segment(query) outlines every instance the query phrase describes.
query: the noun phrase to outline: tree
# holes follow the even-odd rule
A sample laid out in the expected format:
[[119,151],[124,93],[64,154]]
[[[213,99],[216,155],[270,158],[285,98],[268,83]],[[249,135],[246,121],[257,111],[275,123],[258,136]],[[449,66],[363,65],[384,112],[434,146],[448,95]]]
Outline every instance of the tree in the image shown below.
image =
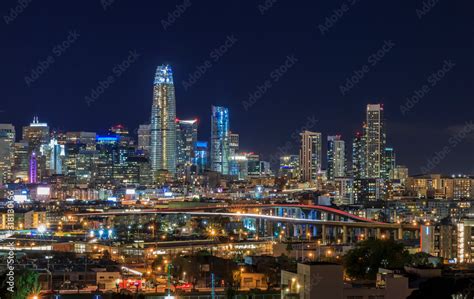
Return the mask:
[[13,293],[7,290],[8,287],[7,282],[8,277],[5,274],[2,278],[2,284],[0,288],[0,292],[10,299],[23,299],[27,298],[32,295],[40,293],[41,289],[39,282],[39,273],[27,269],[16,273],[15,278],[15,284]]
[[346,272],[350,277],[358,279],[375,279],[379,267],[393,269],[401,268],[410,262],[410,256],[407,250],[405,250],[404,245],[391,240],[367,240],[357,244],[355,248],[348,251],[343,260]]
[[429,258],[433,257],[429,254],[424,252],[419,252],[412,255],[411,256],[411,262],[410,264],[415,267],[433,267],[434,265],[429,260]]

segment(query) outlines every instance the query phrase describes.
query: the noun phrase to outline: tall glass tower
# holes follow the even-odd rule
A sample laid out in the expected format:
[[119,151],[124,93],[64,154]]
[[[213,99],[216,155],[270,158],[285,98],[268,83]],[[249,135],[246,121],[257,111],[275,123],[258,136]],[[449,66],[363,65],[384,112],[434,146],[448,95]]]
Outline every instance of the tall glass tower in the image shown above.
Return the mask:
[[154,83],[152,111],[151,118],[150,137],[151,141],[150,150],[150,158],[152,170],[155,172],[159,170],[165,170],[174,175],[176,172],[177,154],[176,135],[176,108],[175,91],[171,67],[167,65],[157,66]]
[[383,173],[383,158],[386,141],[383,107],[381,104],[369,104],[367,106],[365,140],[366,149],[366,176],[369,178],[381,178]]
[[229,171],[230,139],[229,122],[229,112],[228,108],[215,106],[212,106],[211,125],[211,170],[227,175]]
[[345,151],[345,144],[344,140],[342,140],[340,135],[336,135],[327,137],[328,142],[327,157],[328,164],[327,171],[327,175],[329,180],[333,180],[337,178],[345,177],[346,166]]
[[317,132],[305,131],[300,133],[301,137],[300,160],[301,181],[306,182],[312,182],[316,180],[318,174],[321,170],[322,160],[322,140],[321,133]]

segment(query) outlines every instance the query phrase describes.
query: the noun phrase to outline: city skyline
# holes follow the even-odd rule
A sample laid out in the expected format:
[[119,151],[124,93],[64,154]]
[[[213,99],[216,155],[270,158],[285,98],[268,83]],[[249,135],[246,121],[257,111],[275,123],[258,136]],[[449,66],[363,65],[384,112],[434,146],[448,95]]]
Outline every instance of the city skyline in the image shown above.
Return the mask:
[[[469,80],[473,65],[470,53],[471,41],[463,35],[462,28],[468,28],[473,20],[467,13],[471,9],[447,3],[439,3],[426,13],[416,13],[423,8],[411,3],[387,6],[360,1],[333,24],[327,22],[341,5],[334,3],[321,3],[296,6],[281,1],[263,11],[255,4],[234,2],[228,6],[217,1],[210,12],[199,5],[191,5],[171,23],[167,19],[180,3],[152,4],[136,7],[126,3],[115,2],[104,9],[98,0],[97,3],[43,6],[33,3],[11,22],[1,28],[9,39],[9,46],[0,50],[5,60],[2,78],[5,88],[0,106],[2,122],[22,126],[28,124],[33,115],[38,115],[56,128],[71,131],[104,129],[116,123],[124,123],[130,128],[138,128],[149,113],[149,101],[152,96],[151,77],[157,65],[168,64],[173,65],[176,85],[177,114],[184,119],[200,116],[201,121],[209,119],[211,105],[227,106],[233,113],[234,129],[242,135],[241,146],[271,156],[272,150],[292,141],[291,135],[305,125],[307,118],[319,119],[317,130],[329,135],[340,134],[347,140],[358,130],[365,104],[372,102],[385,103],[389,144],[396,144],[399,158],[412,169],[419,169],[448,143],[449,138],[471,120],[469,109],[457,109],[469,104],[473,86]],[[473,144],[472,138],[467,138],[436,167],[441,172],[474,172],[473,159],[469,154]],[[37,79],[31,72],[51,55],[54,61]],[[90,97],[110,75],[114,82],[98,97]],[[365,64],[369,68],[352,88],[345,82],[360,71]],[[210,137],[210,124],[203,121],[200,128],[204,139]],[[379,51],[385,55],[375,65],[369,63],[368,58]],[[271,76],[272,72],[283,65],[291,66],[284,74]],[[4,2],[0,8],[7,17],[13,3]],[[39,11],[48,12],[48,21],[37,15]],[[247,22],[240,24],[237,15],[245,15]],[[284,27],[277,21],[283,18],[289,20]],[[66,41],[69,47],[52,49]],[[431,76],[439,71],[445,75],[441,78]],[[35,33],[29,32],[30,24],[35,24]],[[416,141],[417,152],[411,147]],[[22,103],[22,109],[17,109],[17,103]],[[341,86],[348,90],[341,94]],[[66,10],[71,16],[62,16]],[[28,85],[24,77],[31,78]],[[265,142],[258,136],[266,136]]]

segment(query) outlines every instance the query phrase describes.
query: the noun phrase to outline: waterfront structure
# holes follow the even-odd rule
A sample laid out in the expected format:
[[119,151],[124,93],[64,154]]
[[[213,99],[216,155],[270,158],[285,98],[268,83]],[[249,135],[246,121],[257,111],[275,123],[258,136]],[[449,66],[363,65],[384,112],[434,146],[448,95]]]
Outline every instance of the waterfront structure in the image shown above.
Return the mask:
[[303,131],[305,132],[300,133],[301,139],[300,160],[301,180],[304,182],[312,182],[316,181],[318,173],[321,171],[322,163],[322,146],[321,133],[308,131]]
[[332,181],[336,178],[346,177],[346,169],[345,146],[345,142],[342,140],[340,135],[336,135],[327,137],[328,142],[327,155],[327,160],[328,164],[327,169],[327,175],[328,179]]
[[176,172],[177,157],[176,130],[176,109],[175,90],[173,80],[173,75],[171,67],[167,65],[157,66],[154,82],[153,98],[150,133],[150,155],[151,167],[154,172],[161,170],[165,170],[173,176]]
[[230,125],[229,120],[229,111],[227,107],[212,106],[211,123],[211,170],[218,172],[225,175],[229,174],[229,166],[230,144],[230,133],[229,129]]

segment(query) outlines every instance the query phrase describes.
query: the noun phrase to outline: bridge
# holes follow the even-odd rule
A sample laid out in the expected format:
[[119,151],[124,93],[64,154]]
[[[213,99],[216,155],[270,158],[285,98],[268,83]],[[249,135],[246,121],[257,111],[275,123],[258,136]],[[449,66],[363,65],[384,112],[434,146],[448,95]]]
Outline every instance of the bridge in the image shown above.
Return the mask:
[[193,217],[227,217],[243,221],[246,227],[255,231],[257,235],[266,236],[305,238],[319,238],[323,244],[334,242],[350,243],[367,238],[381,238],[404,239],[407,231],[411,234],[407,237],[418,238],[419,225],[396,223],[384,223],[357,216],[350,213],[326,206],[293,204],[242,204],[240,205],[215,205],[192,207],[134,210],[123,210],[103,212],[79,213],[74,215],[81,217],[110,217],[150,215],[175,215],[184,214]]

